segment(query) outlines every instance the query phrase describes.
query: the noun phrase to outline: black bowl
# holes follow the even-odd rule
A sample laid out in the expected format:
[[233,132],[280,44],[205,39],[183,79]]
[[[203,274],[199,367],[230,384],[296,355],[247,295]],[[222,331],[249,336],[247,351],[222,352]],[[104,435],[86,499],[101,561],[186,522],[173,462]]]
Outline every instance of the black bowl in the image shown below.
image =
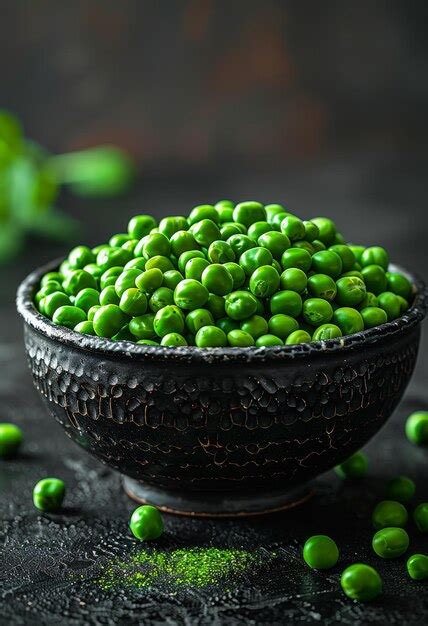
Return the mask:
[[296,491],[316,476],[341,462],[365,444],[388,419],[402,396],[415,365],[420,337],[420,323],[425,314],[426,290],[420,280],[408,274],[415,288],[415,297],[411,308],[400,318],[382,326],[349,336],[316,343],[266,348],[217,348],[213,349],[154,347],[82,335],[52,323],[34,308],[33,297],[41,277],[58,266],[57,261],[38,269],[24,280],[18,290],[17,307],[24,320],[25,345],[34,383],[51,413],[64,428],[68,436],[102,461],[125,476],[125,488],[133,498],[158,505],[165,510],[200,515],[228,515],[253,514],[286,507],[305,497]]

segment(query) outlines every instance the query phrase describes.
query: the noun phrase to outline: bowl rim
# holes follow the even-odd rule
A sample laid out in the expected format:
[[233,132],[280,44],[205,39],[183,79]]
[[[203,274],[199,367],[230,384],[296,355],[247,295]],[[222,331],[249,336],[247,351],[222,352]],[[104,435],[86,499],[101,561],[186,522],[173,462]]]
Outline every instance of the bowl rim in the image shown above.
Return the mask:
[[333,353],[347,349],[355,349],[364,345],[371,345],[409,330],[418,325],[425,316],[427,306],[428,292],[423,281],[419,277],[395,264],[391,264],[391,270],[404,273],[413,284],[414,300],[408,311],[399,318],[385,324],[350,335],[321,341],[291,345],[263,347],[246,347],[200,348],[192,346],[174,347],[144,345],[122,340],[118,341],[78,333],[65,327],[56,325],[37,310],[34,305],[33,298],[37,286],[44,274],[57,269],[64,258],[60,258],[49,262],[31,272],[19,285],[16,300],[17,309],[26,324],[39,333],[62,344],[112,357],[125,357],[151,361],[191,363],[240,363],[275,361],[288,361],[292,359],[320,354]]

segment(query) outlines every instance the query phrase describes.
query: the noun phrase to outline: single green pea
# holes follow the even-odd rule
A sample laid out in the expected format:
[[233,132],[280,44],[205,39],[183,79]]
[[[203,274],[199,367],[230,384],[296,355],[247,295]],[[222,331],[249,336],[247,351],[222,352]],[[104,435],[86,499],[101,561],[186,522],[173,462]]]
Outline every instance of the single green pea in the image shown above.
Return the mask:
[[83,267],[84,271],[85,271],[92,275],[97,282],[101,277],[102,273],[103,273],[100,267],[95,263],[91,263],[89,264],[88,264]]
[[268,323],[265,318],[259,315],[254,315],[240,322],[240,329],[250,334],[254,339],[258,339],[260,336],[268,334],[269,328]]
[[210,311],[214,319],[214,320],[218,320],[226,315],[225,308],[225,301],[224,297],[214,294],[210,293],[205,308]]
[[120,298],[119,306],[122,311],[126,314],[130,316],[137,316],[142,315],[146,312],[147,308],[147,299],[146,295],[136,288],[134,287],[128,289],[123,292]]
[[71,267],[69,262],[67,258],[60,264],[59,269],[59,273],[65,278],[70,272],[74,271]]
[[193,208],[190,213],[188,218],[188,222],[190,226],[205,219],[208,219],[216,223],[220,222],[219,221],[219,215],[217,211],[214,206],[206,204],[208,205],[200,205]]
[[74,330],[82,334],[95,335],[95,331],[93,327],[93,322],[91,321],[86,320],[81,322],[80,322],[75,326]]
[[175,270],[170,270],[166,271],[163,275],[163,286],[164,286],[172,290],[174,290],[178,283],[182,281],[184,277],[179,271],[174,269]]
[[109,247],[101,250],[97,255],[96,259],[97,265],[101,268],[103,272],[112,267],[119,266],[124,266],[132,257],[132,253],[119,247]]
[[270,222],[272,226],[272,228],[278,231],[280,231],[280,227],[282,222],[286,216],[290,215],[290,213],[284,210],[284,211],[276,213],[271,219]]
[[127,315],[115,304],[108,304],[100,307],[96,312],[93,319],[93,324],[96,335],[102,337],[111,338],[122,328],[127,321]]
[[129,325],[129,329],[133,336],[140,340],[149,340],[153,339],[156,335],[154,328],[154,321],[155,315],[152,313],[147,313],[142,315],[134,317],[130,320]]
[[184,317],[179,307],[171,304],[159,310],[154,317],[153,325],[156,335],[161,338],[170,333],[177,333],[182,334],[184,329]]
[[136,239],[140,239],[145,236],[149,234],[151,230],[157,226],[155,219],[149,215],[137,215],[132,218],[129,222],[128,227],[128,232],[131,237]]
[[360,313],[363,319],[365,328],[372,328],[387,323],[387,316],[386,312],[382,309],[378,307],[365,307],[367,308],[361,309]]
[[341,337],[342,333],[339,327],[334,324],[326,323],[328,324],[323,324],[316,328],[312,336],[312,341],[322,341],[329,340],[335,338]]
[[318,239],[319,237],[319,229],[317,225],[313,222],[311,221],[303,221],[303,223],[305,227],[305,238],[307,241],[312,243],[313,241]]
[[251,224],[248,228],[247,234],[252,240],[257,241],[259,237],[268,232],[272,230],[272,226],[266,221],[261,221]]
[[87,317],[88,321],[93,321],[93,319],[97,310],[102,306],[100,305],[94,305],[89,309],[87,313]]
[[365,248],[365,247],[360,245],[348,244],[348,246],[352,251],[355,257],[357,262],[361,262],[362,253],[364,252]]
[[226,241],[216,240],[211,243],[208,249],[208,257],[211,263],[220,264],[231,262],[235,261],[235,254],[232,247]]
[[130,341],[134,342],[136,340],[135,339],[129,328],[129,324],[127,323],[114,335],[110,338],[114,341]]
[[[164,307],[170,305],[174,305],[174,294],[173,290],[163,286],[155,290],[151,296],[149,302],[149,306],[151,310],[155,313]],[[142,311],[141,314],[142,314],[146,311]]]
[[56,291],[49,294],[42,300],[43,304],[43,314],[52,319],[54,314],[56,310],[63,306],[71,306],[71,302],[69,297],[62,292]]
[[244,234],[240,234],[238,235],[233,235],[228,238],[227,242],[233,250],[237,259],[246,251],[257,247],[257,244],[246,235]]
[[213,263],[204,269],[201,280],[202,284],[207,290],[207,291],[220,296],[224,296],[230,293],[233,289],[233,278],[229,270],[219,263]]
[[415,580],[424,580],[428,578],[428,556],[421,554],[413,554],[407,561],[406,565],[408,573],[411,578]]
[[387,280],[387,285],[386,289],[391,292],[402,297],[406,300],[410,300],[412,295],[412,285],[408,279],[403,275],[397,272],[388,272],[386,276]]
[[368,469],[368,461],[367,457],[364,453],[359,451],[355,453],[342,463],[334,468],[337,475],[344,479],[352,479],[361,478],[367,475]]
[[365,283],[367,290],[377,295],[385,291],[387,287],[387,280],[385,270],[379,265],[372,264],[366,266],[361,269],[361,275]]
[[312,241],[311,244],[314,250],[314,253],[318,252],[322,250],[326,250],[327,249],[324,243],[323,243],[317,239],[316,239]]
[[125,250],[131,252],[129,253],[134,253],[135,249],[139,242],[139,240],[137,239],[128,239],[130,240],[124,242],[121,247]]
[[110,268],[103,273],[100,278],[100,286],[101,290],[109,286],[114,286],[117,279],[122,273],[124,269],[122,266],[115,266]]
[[296,318],[299,316],[302,311],[302,298],[297,292],[289,290],[282,290],[274,294],[270,300],[269,304],[272,315],[283,314]]
[[189,230],[189,225],[188,220],[183,216],[172,216],[161,219],[158,229],[160,234],[162,234],[169,239],[177,232],[183,230]]
[[162,271],[158,268],[153,268],[139,274],[135,281],[135,286],[146,295],[150,295],[163,284],[163,275]]
[[186,251],[181,254],[178,260],[178,267],[179,271],[183,274],[185,273],[185,268],[187,264],[191,259],[196,258],[200,258],[206,261],[204,253],[200,250],[193,250],[189,251]]
[[227,337],[224,331],[220,328],[216,326],[212,325],[208,325],[200,328],[197,333],[195,337],[196,346],[202,348],[223,347],[227,346]]
[[192,233],[186,230],[181,230],[174,233],[170,239],[171,249],[173,253],[178,258],[183,252],[196,249],[199,247]]
[[99,295],[99,304],[103,306],[111,304],[115,305],[119,305],[120,299],[117,294],[114,286],[110,286],[103,288]]
[[409,304],[408,301],[401,296],[400,295],[396,295],[397,300],[398,299],[400,306],[400,314],[401,314],[405,313],[408,309],[409,308]]
[[303,304],[303,318],[310,326],[318,326],[329,322],[333,316],[333,310],[330,303],[328,301],[321,298],[308,298]]
[[0,423],[0,458],[10,458],[14,456],[18,450],[23,440],[23,435],[21,429],[13,423]]
[[46,512],[53,512],[57,511],[61,508],[65,495],[65,482],[57,478],[46,478],[38,481],[33,490],[33,502],[35,507],[40,510]]
[[280,314],[276,314],[271,317],[268,322],[269,333],[278,337],[282,340],[286,340],[288,336],[299,328],[298,322],[292,317],[288,315]]
[[271,266],[273,259],[271,252],[266,248],[260,247],[256,247],[246,251],[241,255],[239,259],[239,263],[244,270],[247,276],[251,276],[256,269],[266,265]]
[[[403,504],[408,503],[414,496],[416,491],[416,487],[414,481],[405,476],[398,476],[393,478],[388,482],[386,490],[386,495],[389,500],[397,501]],[[387,525],[397,525],[392,523]]]
[[292,332],[287,338],[285,342],[286,345],[293,345],[298,344],[307,343],[311,342],[311,335],[307,332],[303,330],[299,330]]
[[266,216],[266,220],[270,223],[274,217],[275,215],[286,212],[286,210],[284,206],[280,204],[267,204],[269,205],[265,205]]
[[154,506],[148,505],[143,505],[134,510],[131,516],[129,525],[132,533],[136,538],[142,541],[154,540],[159,538],[164,531],[164,524],[160,512]]
[[303,549],[303,558],[307,565],[313,569],[324,570],[330,569],[335,566],[339,558],[339,551],[337,545],[333,539],[326,535],[313,535],[305,543]]
[[370,566],[362,563],[358,563],[350,566],[345,569],[341,576],[341,586],[344,592],[349,598],[362,602],[371,601],[380,595],[382,591],[382,579],[376,570]]
[[214,326],[214,320],[212,314],[206,309],[199,308],[193,310],[188,313],[185,319],[185,323],[188,330],[191,334],[196,335],[200,328],[207,326]]
[[418,445],[428,445],[428,411],[418,411],[413,413],[407,418],[405,426],[405,432],[408,439],[411,443]]
[[159,232],[148,235],[144,238],[144,242],[142,251],[143,253],[143,257],[146,259],[160,255],[166,257],[170,256],[171,248],[170,242],[165,235]]
[[234,203],[230,201],[224,200],[226,201],[220,201],[215,204],[215,208],[218,214],[218,223],[223,224],[226,222],[233,222],[233,215]]
[[75,269],[82,269],[86,265],[95,261],[95,256],[91,249],[86,246],[81,245],[72,249],[68,256],[68,260],[70,265],[70,268]]
[[296,268],[301,270],[306,273],[310,270],[312,262],[312,257],[307,250],[302,249],[298,248],[291,248],[284,251],[281,258],[281,264],[284,270],[291,268]]
[[346,241],[344,237],[341,233],[337,232],[336,232],[333,243],[335,245],[345,245],[346,243]]
[[[74,305],[82,309],[87,313],[92,306],[99,304],[99,300],[100,294],[96,289],[90,288],[85,288],[77,293],[74,301]],[[65,301],[64,304],[68,304]]]
[[349,246],[341,244],[337,244],[329,247],[329,249],[339,255],[342,261],[342,272],[346,272],[350,271],[353,267],[356,261],[355,255]]
[[241,233],[241,229],[240,229],[239,225],[232,223],[227,223],[220,226],[220,230],[221,238],[226,241],[228,239],[234,235],[237,235]]
[[404,554],[407,550],[409,546],[409,537],[407,533],[403,528],[391,527],[387,527],[377,531],[374,536],[372,542],[372,547],[376,554],[382,558],[388,559],[397,558]]
[[176,305],[182,309],[191,310],[203,307],[207,302],[209,295],[208,289],[198,281],[191,279],[185,279],[177,285],[174,291],[174,300]]
[[120,298],[127,289],[134,288],[136,279],[142,274],[141,270],[137,268],[130,268],[132,269],[125,270],[118,276],[115,282],[114,286],[116,293]]
[[[308,279],[305,273],[301,269],[295,268],[290,268],[283,271],[280,278],[280,284],[282,290],[289,290],[294,291],[300,294],[304,292],[307,286]],[[334,287],[335,289],[335,284],[333,280]]]
[[335,252],[331,250],[323,250],[315,253],[312,257],[312,267],[317,273],[326,274],[335,279],[339,277],[342,271],[342,261],[340,256]]
[[271,226],[270,229],[259,236],[257,240],[257,246],[267,248],[271,253],[274,259],[280,260],[285,250],[289,249],[291,244],[289,238],[283,233],[271,230]]
[[335,299],[337,292],[336,282],[334,281],[332,277],[325,274],[316,273],[311,276],[307,279],[307,288],[310,295],[317,298],[321,298],[325,300],[332,301]]
[[337,280],[336,284],[337,292],[336,300],[339,305],[353,307],[357,306],[365,298],[366,292],[366,287],[363,281],[357,277],[344,277]]
[[130,238],[129,234],[124,233],[120,233],[112,236],[109,241],[109,246],[114,247],[119,247],[123,246],[123,244],[129,242]]
[[185,268],[185,279],[192,279],[201,282],[202,275],[205,269],[209,267],[210,263],[205,258],[194,257],[187,262]]
[[377,298],[374,294],[370,292],[366,292],[366,295],[362,302],[360,303],[358,307],[360,311],[364,309],[364,308],[373,307],[378,307],[378,300]]
[[63,285],[65,292],[69,295],[76,296],[78,292],[87,287],[91,288],[96,289],[96,282],[93,276],[87,272],[83,270],[74,270],[68,274],[64,280]]
[[155,268],[159,269],[164,272],[175,269],[175,268],[170,258],[161,255],[157,255],[150,258],[145,262],[145,271]]
[[227,335],[227,339],[230,346],[237,347],[248,347],[256,345],[254,339],[252,335],[240,329],[235,329],[230,331]]
[[248,202],[243,202],[236,205],[233,212],[233,221],[244,224],[248,228],[252,224],[256,222],[265,221],[266,219],[266,212],[264,207],[261,203],[253,201],[246,201]]
[[197,222],[190,227],[190,231],[191,231],[195,239],[199,245],[208,248],[210,244],[217,240],[221,240],[221,234],[218,226],[213,220],[209,219],[204,219]]
[[240,265],[234,262],[227,262],[222,266],[229,272],[232,277],[233,283],[233,290],[237,290],[244,284],[246,280],[246,276],[244,271]]
[[188,345],[186,339],[180,334],[175,332],[171,332],[161,338],[161,346],[177,347],[186,346]]
[[80,322],[84,321],[86,318],[85,312],[81,309],[77,307],[70,305],[64,305],[55,310],[53,315],[52,320],[55,324],[66,327],[72,330]]
[[215,323],[215,325],[225,332],[226,336],[231,330],[236,330],[240,328],[240,326],[238,322],[227,317],[223,317],[225,318],[218,319]]
[[391,292],[384,292],[378,295],[378,299],[379,307],[385,311],[389,322],[399,317],[401,313],[401,309],[400,302],[397,296]]
[[231,318],[237,321],[240,321],[250,317],[256,313],[257,307],[257,299],[249,292],[237,290],[227,295],[225,299],[225,310],[227,315]]
[[402,527],[406,526],[408,519],[408,514],[406,509],[400,502],[392,500],[385,500],[378,503],[375,508],[372,515],[372,522],[375,529],[380,529],[388,527]]
[[136,268],[142,270],[140,271],[144,271],[145,269],[146,264],[146,260],[141,257],[137,257],[139,258],[134,258],[127,262],[122,270],[126,270]]
[[257,268],[251,275],[249,285],[250,290],[257,298],[267,298],[273,296],[278,289],[280,284],[280,276],[277,270],[273,266],[266,265]]
[[385,271],[388,269],[389,262],[389,258],[388,254],[385,249],[379,246],[373,246],[365,249],[362,253],[360,259],[358,259],[362,266],[365,267],[369,265],[378,265],[382,267]]
[[40,282],[41,287],[44,287],[47,283],[51,282],[55,282],[61,285],[63,281],[64,277],[63,276],[60,272],[47,272],[43,277]]
[[360,313],[355,309],[348,307],[340,307],[333,312],[333,323],[339,327],[344,335],[350,335],[364,330],[364,322]]
[[257,338],[256,342],[256,346],[258,347],[262,347],[283,346],[284,342],[278,337],[274,335],[268,333],[262,335]]
[[318,239],[327,246],[330,246],[334,244],[335,236],[337,231],[336,227],[334,223],[331,219],[323,217],[318,217],[310,220],[312,222],[318,227],[319,234],[317,238]]
[[415,509],[413,513],[413,518],[416,525],[419,531],[423,533],[428,533],[428,502],[423,502],[418,505]]
[[285,217],[280,224],[281,232],[287,236],[290,241],[302,240],[305,236],[305,226],[302,220],[295,216],[290,214]]

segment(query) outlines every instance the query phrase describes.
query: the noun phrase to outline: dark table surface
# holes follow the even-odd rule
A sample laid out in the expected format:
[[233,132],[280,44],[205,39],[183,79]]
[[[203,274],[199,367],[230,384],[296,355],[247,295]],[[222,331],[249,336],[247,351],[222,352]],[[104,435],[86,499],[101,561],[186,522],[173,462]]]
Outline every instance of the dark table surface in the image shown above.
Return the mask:
[[[371,509],[382,496],[386,479],[401,473],[412,477],[417,485],[417,501],[428,500],[428,451],[411,446],[403,434],[404,419],[412,410],[428,408],[427,367],[427,337],[423,338],[417,368],[402,402],[382,431],[366,446],[371,466],[368,478],[352,483],[342,483],[331,471],[318,479],[316,496],[300,509],[250,520],[204,521],[165,516],[166,533],[151,550],[166,551],[178,548],[203,547],[235,548],[254,552],[253,564],[239,575],[203,588],[175,586],[161,577],[147,588],[131,589],[124,574],[109,590],[99,582],[104,574],[142,549],[131,537],[127,524],[133,504],[122,491],[120,477],[94,460],[67,439],[60,428],[47,414],[32,386],[23,351],[21,324],[14,311],[14,293],[18,282],[35,266],[63,252],[62,247],[30,242],[21,261],[0,269],[0,420],[13,421],[23,428],[26,440],[18,459],[0,462],[0,624],[128,624],[147,623],[194,624],[267,623],[418,624],[426,622],[428,610],[428,584],[411,581],[406,574],[405,557],[389,562],[378,559],[371,549]],[[292,171],[246,177],[231,173],[220,178],[201,174],[196,181],[182,175],[163,180],[147,176],[134,197],[120,201],[76,204],[66,199],[73,212],[87,222],[90,244],[105,240],[109,232],[122,230],[128,216],[143,209],[161,213],[179,212],[213,197],[260,197],[270,201],[286,201],[304,215],[329,214],[335,218],[343,231],[362,243],[380,242],[390,249],[392,258],[427,277],[425,207],[422,200],[426,163],[415,160],[411,165],[379,156],[368,163],[366,158],[327,163],[302,173]],[[384,595],[366,606],[348,600],[341,591],[338,578],[346,565],[360,560],[376,566],[384,580]],[[327,573],[311,571],[301,561],[301,547],[308,535],[326,533],[335,538],[342,552],[339,564]],[[53,475],[65,479],[68,491],[63,514],[43,516],[32,507],[31,490],[38,478]],[[409,553],[428,552],[428,539],[410,526],[411,545]]]

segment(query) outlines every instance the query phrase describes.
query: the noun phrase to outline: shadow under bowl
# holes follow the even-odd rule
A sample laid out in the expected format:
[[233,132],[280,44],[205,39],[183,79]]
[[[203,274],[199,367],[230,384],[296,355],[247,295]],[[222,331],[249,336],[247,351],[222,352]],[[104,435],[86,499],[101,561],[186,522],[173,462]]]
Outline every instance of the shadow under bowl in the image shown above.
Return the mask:
[[99,459],[125,476],[125,491],[137,500],[154,504],[167,511],[192,515],[224,516],[257,514],[294,506],[309,496],[302,490],[313,478],[343,461],[367,442],[384,424],[403,395],[415,365],[420,337],[420,324],[426,312],[426,291],[422,282],[407,272],[415,291],[414,303],[404,316],[382,326],[344,337],[316,343],[264,348],[176,348],[140,345],[84,335],[55,325],[35,309],[33,299],[42,275],[57,268],[60,262],[55,261],[36,270],[23,281],[18,290],[17,308],[23,318],[26,352],[34,383],[53,417],[62,425],[70,438]]

